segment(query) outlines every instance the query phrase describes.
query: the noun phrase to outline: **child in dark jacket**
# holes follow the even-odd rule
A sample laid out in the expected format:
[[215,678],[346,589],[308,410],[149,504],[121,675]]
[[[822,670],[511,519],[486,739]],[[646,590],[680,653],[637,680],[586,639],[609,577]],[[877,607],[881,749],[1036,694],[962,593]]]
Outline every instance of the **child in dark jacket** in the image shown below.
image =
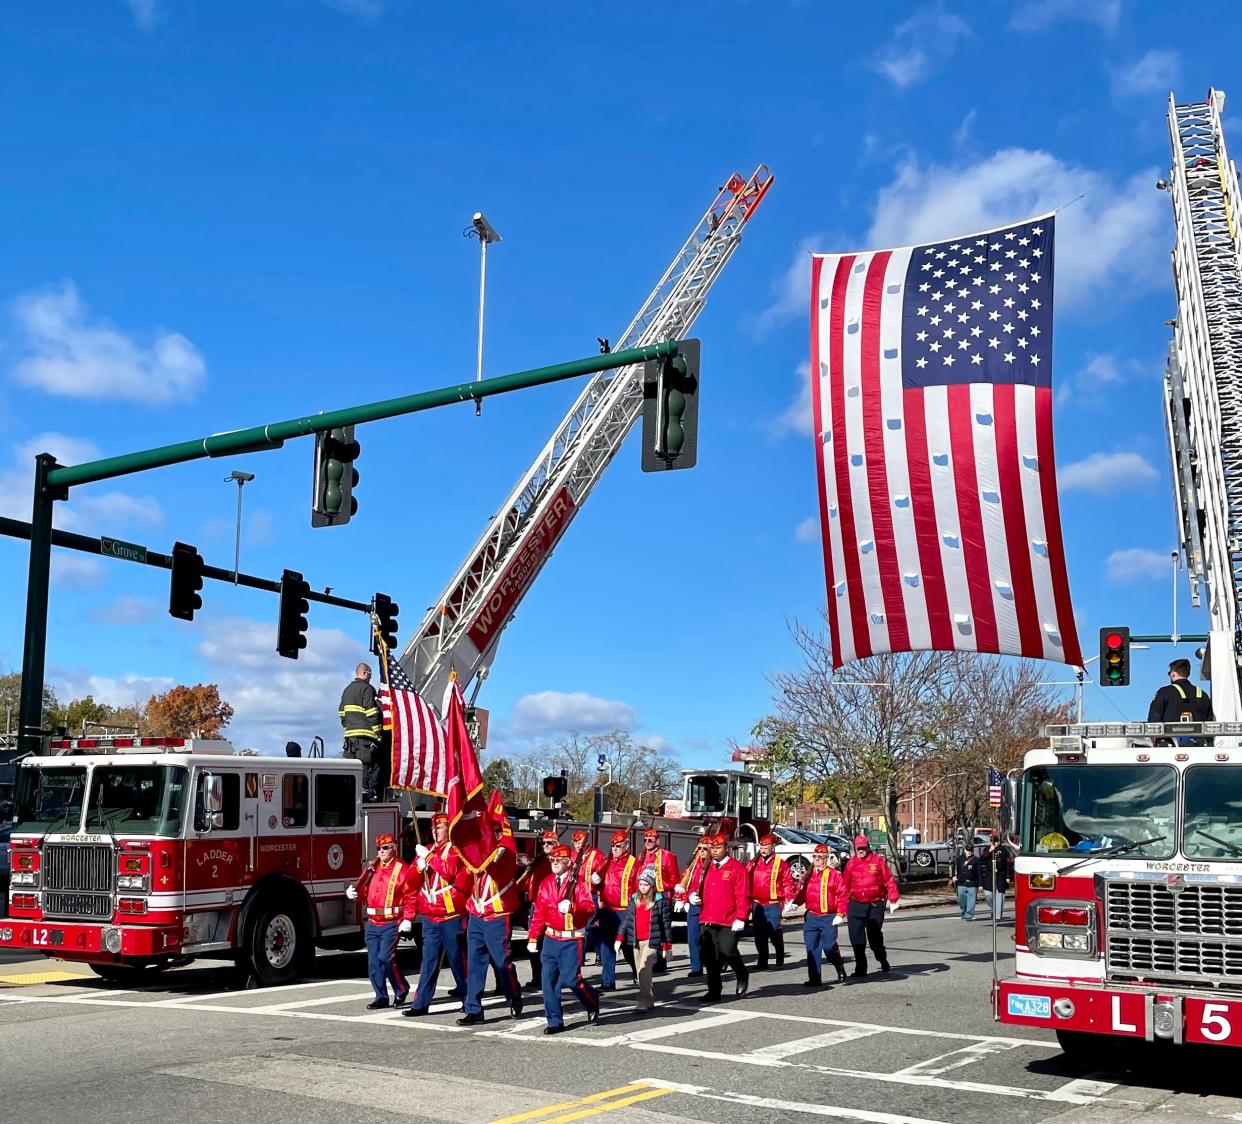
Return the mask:
[[655,891],[657,877],[654,867],[648,866],[638,875],[638,892],[632,894],[628,903],[625,921],[615,941],[619,949],[624,942],[634,949],[639,987],[638,1010],[651,1010],[654,1006],[653,970],[660,951],[670,952],[672,945],[672,922],[669,898],[663,893]]

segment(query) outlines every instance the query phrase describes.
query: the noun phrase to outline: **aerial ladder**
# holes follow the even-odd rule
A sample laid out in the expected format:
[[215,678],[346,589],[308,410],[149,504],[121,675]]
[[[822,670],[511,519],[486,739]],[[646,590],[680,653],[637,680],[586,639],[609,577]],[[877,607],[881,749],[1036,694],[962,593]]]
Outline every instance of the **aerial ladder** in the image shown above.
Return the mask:
[[[401,663],[419,694],[437,706],[454,669],[463,689],[487,676],[501,633],[567,528],[595,486],[642,411],[643,385],[641,364],[596,373],[487,526],[402,653]],[[614,348],[619,350],[686,336],[702,308],[713,284],[738,246],[745,227],[772,184],[773,176],[762,164],[748,179],[735,172],[721,189]]]
[[1173,160],[1170,178],[1159,183],[1171,193],[1176,226],[1173,266],[1179,309],[1165,377],[1166,420],[1179,518],[1180,550],[1189,574],[1193,604],[1198,608],[1205,592],[1210,625],[1206,672],[1211,677],[1215,716],[1222,721],[1242,721],[1238,674],[1240,653],[1239,608],[1242,603],[1242,282],[1238,176],[1227,154],[1221,120],[1226,95],[1211,89],[1205,102],[1178,105],[1170,95],[1168,114]]

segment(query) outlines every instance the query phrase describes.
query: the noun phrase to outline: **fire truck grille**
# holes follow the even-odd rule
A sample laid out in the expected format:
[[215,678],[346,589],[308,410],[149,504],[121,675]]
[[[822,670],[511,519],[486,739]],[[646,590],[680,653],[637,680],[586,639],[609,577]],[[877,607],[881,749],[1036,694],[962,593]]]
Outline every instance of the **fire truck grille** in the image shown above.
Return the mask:
[[1187,883],[1174,892],[1165,881],[1107,879],[1105,886],[1106,965],[1109,977],[1207,981],[1218,986],[1242,987],[1242,885]]
[[106,894],[51,891],[43,894],[43,912],[45,917],[84,918],[111,918],[113,910],[111,894]]
[[49,844],[43,848],[41,863],[42,883],[45,891],[103,892],[110,895],[113,888],[114,852],[109,844]]

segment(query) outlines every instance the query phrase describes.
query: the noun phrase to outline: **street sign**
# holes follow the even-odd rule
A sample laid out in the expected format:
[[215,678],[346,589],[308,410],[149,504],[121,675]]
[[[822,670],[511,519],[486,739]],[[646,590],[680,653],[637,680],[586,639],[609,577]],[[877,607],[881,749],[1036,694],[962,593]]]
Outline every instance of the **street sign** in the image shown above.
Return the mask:
[[147,563],[147,551],[145,546],[108,538],[100,537],[100,554],[102,555],[143,564]]

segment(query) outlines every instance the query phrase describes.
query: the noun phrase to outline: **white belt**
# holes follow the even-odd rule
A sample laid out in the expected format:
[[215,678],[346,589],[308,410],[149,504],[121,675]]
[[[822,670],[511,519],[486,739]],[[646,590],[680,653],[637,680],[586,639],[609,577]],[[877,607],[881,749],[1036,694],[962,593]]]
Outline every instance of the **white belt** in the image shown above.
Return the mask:
[[558,929],[546,928],[545,935],[564,940],[580,939],[584,939],[586,935],[585,928],[569,929]]

